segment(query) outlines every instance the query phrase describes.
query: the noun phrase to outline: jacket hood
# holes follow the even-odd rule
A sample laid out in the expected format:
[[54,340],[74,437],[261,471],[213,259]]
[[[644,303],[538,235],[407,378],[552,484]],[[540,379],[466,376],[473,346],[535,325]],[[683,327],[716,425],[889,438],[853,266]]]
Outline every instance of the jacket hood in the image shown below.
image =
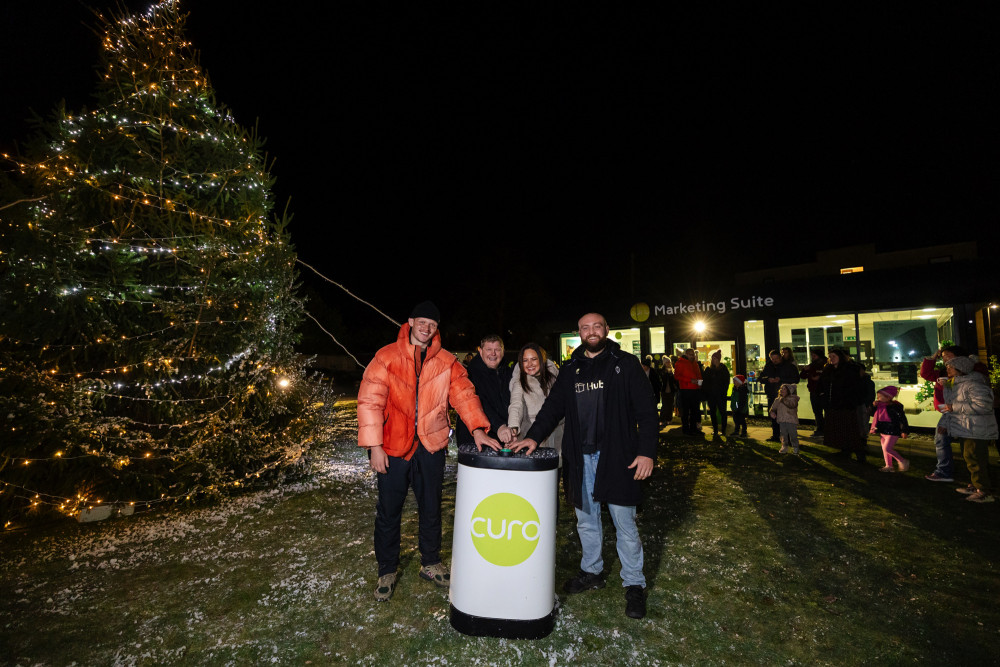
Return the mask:
[[795,384],[788,383],[780,385],[787,389],[789,395],[797,395],[797,385]]

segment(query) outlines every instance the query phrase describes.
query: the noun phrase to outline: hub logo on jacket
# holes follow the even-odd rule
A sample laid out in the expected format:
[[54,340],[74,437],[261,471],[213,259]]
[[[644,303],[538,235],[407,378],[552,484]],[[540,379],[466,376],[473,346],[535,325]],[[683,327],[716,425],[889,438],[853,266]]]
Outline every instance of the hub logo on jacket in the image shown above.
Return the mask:
[[486,561],[499,566],[512,566],[520,564],[529,558],[535,550],[540,534],[540,524],[537,512],[529,502],[520,496],[509,493],[497,493],[482,500],[473,512],[470,529],[473,543],[477,551]]

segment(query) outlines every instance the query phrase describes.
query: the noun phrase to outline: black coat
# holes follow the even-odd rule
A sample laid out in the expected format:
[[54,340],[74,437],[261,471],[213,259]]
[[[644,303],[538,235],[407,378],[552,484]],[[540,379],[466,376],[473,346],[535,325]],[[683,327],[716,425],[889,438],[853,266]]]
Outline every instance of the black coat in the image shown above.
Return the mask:
[[830,364],[826,366],[820,379],[824,399],[825,407],[835,410],[842,410],[853,409],[868,402],[860,373],[859,365],[851,361],[841,362],[837,367]]
[[[769,359],[758,375],[758,381],[763,383],[766,395],[773,401],[777,394],[782,384],[788,384],[797,385],[800,380],[800,375],[796,366],[790,362],[782,360],[779,364],[775,364]],[[770,378],[777,378],[781,381],[777,383],[772,383],[767,380]]]
[[899,436],[910,431],[903,405],[894,401],[885,406],[891,421],[877,421],[874,425],[874,430],[878,433],[886,435],[892,435]]
[[[473,384],[482,405],[483,410],[490,422],[490,436],[496,438],[499,427],[506,425],[510,398],[510,382],[512,374],[512,369],[502,363],[497,369],[490,369],[480,357],[476,356],[469,364],[467,368],[469,379]],[[457,420],[456,439],[456,444],[466,444],[474,442],[472,435],[462,420]]]
[[730,374],[728,369],[725,365],[720,363],[717,368],[711,365],[705,367],[702,372],[703,384],[702,389],[706,395],[719,396],[726,396],[728,392],[728,388],[730,384]]
[[[604,364],[606,371],[602,380],[605,384],[604,402],[604,433],[594,486],[593,496],[595,501],[627,506],[637,505],[641,500],[641,483],[634,479],[635,470],[627,468],[639,454],[655,460],[659,429],[658,417],[649,382],[637,358],[623,351],[617,343],[608,340],[603,354],[611,355],[610,363]],[[557,379],[526,437],[539,443],[549,436],[561,419],[565,418],[562,452],[567,497],[576,508],[582,507],[583,456],[576,396],[576,377],[583,365],[593,363],[592,359],[586,356],[581,345],[574,351],[569,361],[563,366]]]
[[651,369],[648,376],[649,382],[650,382],[653,396],[654,404],[659,402],[662,385],[660,375],[656,369]]

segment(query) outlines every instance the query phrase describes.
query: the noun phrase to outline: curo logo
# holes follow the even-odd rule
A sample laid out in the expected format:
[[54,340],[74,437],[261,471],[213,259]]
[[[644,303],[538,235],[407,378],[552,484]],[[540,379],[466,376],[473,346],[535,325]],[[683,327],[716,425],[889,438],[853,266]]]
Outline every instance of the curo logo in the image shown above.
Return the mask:
[[470,529],[473,543],[477,551],[486,561],[499,566],[511,566],[520,564],[529,558],[535,550],[540,534],[540,524],[537,512],[531,504],[522,497],[509,493],[499,493],[490,496],[481,501],[473,513]]

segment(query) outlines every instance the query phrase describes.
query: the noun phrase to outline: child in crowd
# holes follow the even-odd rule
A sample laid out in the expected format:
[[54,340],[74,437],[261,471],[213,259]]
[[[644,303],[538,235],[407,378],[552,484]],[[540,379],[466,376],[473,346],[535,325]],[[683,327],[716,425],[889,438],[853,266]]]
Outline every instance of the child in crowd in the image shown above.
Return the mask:
[[788,452],[791,445],[795,454],[799,454],[799,443],[797,433],[798,422],[797,409],[799,401],[795,384],[782,384],[778,391],[778,395],[769,411],[769,415],[778,423],[781,446],[779,453],[783,454]]
[[894,446],[899,437],[905,437],[909,429],[908,424],[902,404],[895,400],[899,390],[896,386],[887,386],[877,392],[874,404],[874,415],[869,433],[879,433],[883,452],[885,467],[881,468],[881,472],[895,472],[893,462],[898,460],[900,471],[906,472],[909,468],[910,462],[897,453]]
[[749,413],[749,392],[745,375],[735,375],[733,381],[733,388],[731,394],[730,405],[735,429],[733,435],[745,438],[748,436],[747,429],[747,417]]

